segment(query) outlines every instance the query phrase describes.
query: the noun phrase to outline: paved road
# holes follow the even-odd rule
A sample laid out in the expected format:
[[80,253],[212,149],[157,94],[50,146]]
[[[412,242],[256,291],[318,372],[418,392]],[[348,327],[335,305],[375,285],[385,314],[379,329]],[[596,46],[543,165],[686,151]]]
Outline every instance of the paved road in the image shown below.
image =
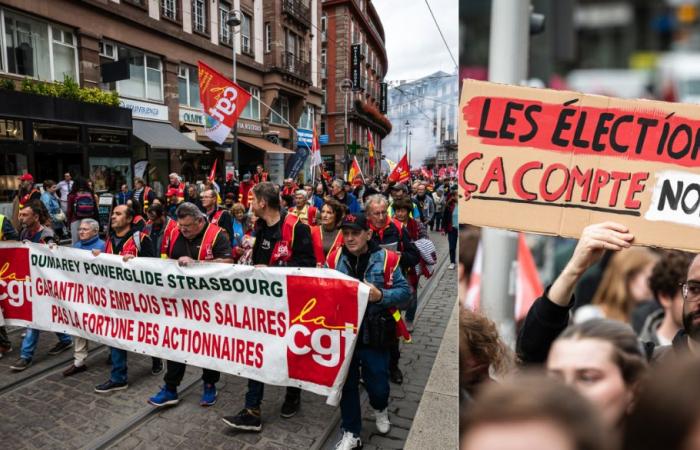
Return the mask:
[[[251,448],[286,449],[332,448],[338,438],[339,410],[325,404],[325,398],[306,392],[302,392],[302,406],[299,414],[290,419],[279,418],[279,411],[284,395],[284,388],[268,386],[262,408],[263,431],[257,434],[232,432],[220,420],[221,416],[237,413],[242,407],[247,381],[231,375],[223,375],[219,386],[219,402],[212,408],[201,408],[198,404],[201,391],[200,368],[189,367],[181,388],[181,402],[177,407],[161,410],[154,409],[146,403],[147,398],[157,392],[162,383],[162,375],[150,375],[150,357],[129,354],[129,389],[106,395],[95,394],[92,387],[108,379],[107,348],[95,346],[87,361],[88,371],[67,379],[60,372],[71,363],[71,350],[52,358],[46,354],[57,339],[50,333],[42,333],[33,366],[21,373],[12,373],[8,367],[18,356],[21,337],[18,329],[10,334],[16,349],[0,361],[0,433],[4,447],[13,449],[54,448],[172,449],[177,448],[247,449]],[[439,270],[422,290],[413,343],[403,345],[401,363],[405,376],[403,386],[391,385],[390,418],[394,426],[386,436],[377,435],[370,415],[366,412],[363,427],[363,439],[366,449],[385,448],[402,448],[426,383],[456,296],[455,270],[447,270],[447,238],[434,233],[433,237],[441,255]]]

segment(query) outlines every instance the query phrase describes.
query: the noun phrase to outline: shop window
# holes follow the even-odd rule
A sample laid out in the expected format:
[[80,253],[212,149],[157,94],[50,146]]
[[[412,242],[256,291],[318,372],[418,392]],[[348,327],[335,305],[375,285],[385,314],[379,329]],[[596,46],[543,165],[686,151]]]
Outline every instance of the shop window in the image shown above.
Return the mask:
[[245,108],[242,112],[240,117],[253,120],[260,120],[260,90],[256,87],[251,87],[247,90],[251,95],[251,97]]
[[0,34],[0,47],[3,54],[0,57],[0,69],[8,73],[26,76],[46,81],[63,80],[66,75],[78,81],[77,60],[77,39],[71,31],[4,9],[0,9],[0,17],[5,30],[4,34]]
[[186,66],[180,66],[178,74],[179,96],[179,104],[185,106],[195,108],[199,108],[201,104],[200,99],[199,89],[198,72],[197,68]]
[[36,122],[34,124],[33,132],[34,140],[40,142],[54,142],[77,143],[80,139],[80,130],[78,126],[69,126],[50,123]]
[[22,122],[18,120],[4,119],[0,119],[0,140],[23,140],[23,126]]
[[88,128],[88,139],[91,144],[118,145],[129,145],[128,132],[124,130],[117,130],[97,128]]
[[90,179],[93,180],[95,191],[103,191],[118,192],[121,185],[124,184],[130,185],[130,180],[133,178],[131,174],[131,162],[130,158],[108,157],[89,157],[90,173]]

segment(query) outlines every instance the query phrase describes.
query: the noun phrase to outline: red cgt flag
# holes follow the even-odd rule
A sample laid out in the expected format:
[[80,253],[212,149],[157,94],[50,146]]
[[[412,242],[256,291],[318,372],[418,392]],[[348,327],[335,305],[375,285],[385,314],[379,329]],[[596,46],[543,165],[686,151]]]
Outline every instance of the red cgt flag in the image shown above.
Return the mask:
[[214,181],[216,176],[216,170],[218,159],[214,159],[214,163],[213,164],[208,178],[210,182],[211,181]]
[[198,67],[200,99],[206,117],[205,134],[215,142],[222,144],[230,133],[251,96],[245,89],[230,80],[199,60]]
[[405,154],[388,177],[388,182],[394,182],[401,183],[410,180],[410,171],[407,158],[407,154]]

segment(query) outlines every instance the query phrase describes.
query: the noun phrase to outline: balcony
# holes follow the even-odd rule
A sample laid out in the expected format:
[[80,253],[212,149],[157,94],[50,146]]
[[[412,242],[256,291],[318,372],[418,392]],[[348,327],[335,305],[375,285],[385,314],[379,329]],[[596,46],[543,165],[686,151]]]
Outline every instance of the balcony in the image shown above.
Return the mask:
[[311,24],[311,19],[310,8],[304,5],[302,1],[298,0],[283,0],[282,5],[282,10],[283,14],[287,14],[290,18],[294,20],[304,27],[309,29]]
[[281,64],[276,64],[275,68],[290,75],[302,80],[307,83],[310,83],[310,63],[302,60],[292,53],[281,53]]

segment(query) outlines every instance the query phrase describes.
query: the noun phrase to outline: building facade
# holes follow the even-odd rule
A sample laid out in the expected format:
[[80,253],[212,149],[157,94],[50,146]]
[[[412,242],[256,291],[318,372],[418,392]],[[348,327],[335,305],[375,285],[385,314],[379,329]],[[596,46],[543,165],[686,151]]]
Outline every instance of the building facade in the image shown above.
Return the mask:
[[[320,130],[320,134],[328,137],[321,146],[325,169],[332,174],[341,175],[345,170],[345,143],[354,151],[364,174],[369,175],[368,142],[370,134],[375,146],[375,156],[379,162],[382,154],[382,139],[391,132],[391,124],[385,115],[380,112],[381,85],[388,66],[383,25],[371,0],[324,0],[322,4],[321,31],[322,40],[321,59],[321,69],[324,104]],[[359,84],[346,92],[342,90],[343,80],[351,80],[351,52],[353,44],[360,45]],[[377,173],[380,164],[375,165]]]
[[[203,134],[204,118],[200,105],[197,63],[201,60],[226,76],[232,76],[233,45],[236,52],[236,81],[253,95],[237,124],[239,172],[246,173],[262,162],[268,167],[276,180],[281,181],[285,162],[295,150],[299,139],[290,126],[310,130],[320,114],[322,97],[319,63],[322,37],[314,30],[320,26],[321,0],[54,0],[50,1],[2,0],[0,4],[0,78],[14,80],[18,87],[24,78],[60,82],[66,74],[83,86],[118,91],[121,106],[131,110],[133,127],[128,131],[127,145],[97,156],[85,145],[75,158],[55,152],[57,164],[40,172],[43,178],[60,179],[63,171],[72,170],[75,174],[96,178],[96,187],[114,190],[121,180],[130,184],[134,175],[142,175],[159,191],[166,183],[169,172],[179,172],[190,182],[206,179],[216,159],[218,176],[231,169],[236,158],[232,135],[222,146],[211,141]],[[11,158],[15,163],[9,176],[38,170],[35,142],[25,142],[28,154],[22,154],[22,139],[14,139],[13,146],[18,153]],[[128,74],[118,81],[103,82],[106,64],[124,63]],[[233,29],[225,23],[231,10],[240,11],[241,24]],[[106,179],[100,177],[107,167],[118,168],[119,173]],[[0,146],[7,142],[0,134]],[[25,138],[37,133],[23,132]]]
[[458,130],[457,111],[458,85],[456,73],[449,74],[441,70],[425,77],[411,81],[398,81],[389,87],[388,94],[389,101],[388,116],[395,128],[384,142],[385,156],[390,159],[399,160],[408,149],[411,165],[415,168],[433,160],[429,158],[435,157],[435,169],[455,165],[457,160],[456,147]]

